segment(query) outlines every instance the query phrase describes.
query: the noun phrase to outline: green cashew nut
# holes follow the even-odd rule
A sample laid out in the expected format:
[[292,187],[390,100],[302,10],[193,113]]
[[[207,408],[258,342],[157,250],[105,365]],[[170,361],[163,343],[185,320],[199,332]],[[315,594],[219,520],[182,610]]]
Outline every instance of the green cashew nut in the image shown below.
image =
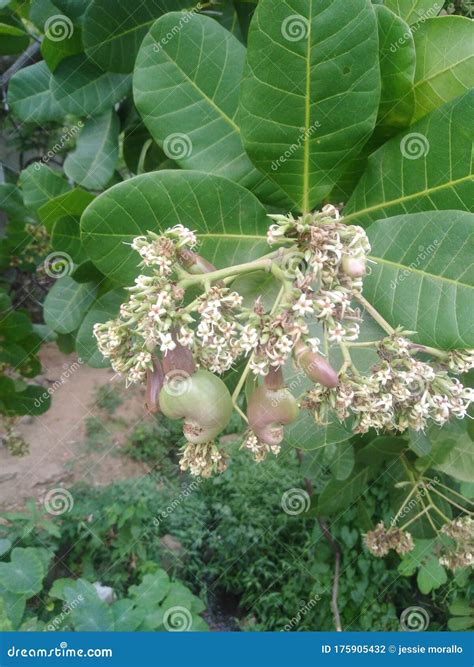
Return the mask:
[[207,370],[197,370],[192,376],[182,371],[177,370],[168,374],[168,375],[159,397],[159,404],[164,415],[171,419],[184,419],[183,432],[189,442],[196,444],[206,443],[214,439],[227,425],[232,415],[233,407],[231,396],[226,386],[222,380]]

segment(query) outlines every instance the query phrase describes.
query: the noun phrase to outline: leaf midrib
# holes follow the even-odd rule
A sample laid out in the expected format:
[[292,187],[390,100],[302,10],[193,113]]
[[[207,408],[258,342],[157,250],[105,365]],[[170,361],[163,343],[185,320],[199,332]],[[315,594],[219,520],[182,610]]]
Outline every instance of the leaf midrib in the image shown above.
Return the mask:
[[350,213],[344,217],[344,221],[359,217],[369,212],[378,210],[413,199],[417,199],[421,196],[428,195],[433,192],[442,190],[457,184],[474,179],[474,175],[470,174],[459,179],[447,181],[446,183],[423,190],[418,191],[409,195],[403,196],[399,198],[385,201],[373,206],[358,210]]
[[311,84],[311,70],[310,66],[311,46],[311,32],[312,10],[312,5],[310,2],[309,7],[308,32],[306,55],[306,72],[305,107],[305,128],[304,153],[304,159],[303,166],[304,170],[303,179],[303,213],[309,213],[309,187],[310,175],[309,171],[310,159],[309,130],[309,126],[311,118],[311,106],[310,102]]
[[377,264],[384,264],[396,267],[398,269],[420,275],[424,278],[452,284],[458,287],[464,287],[468,289],[474,289],[474,286],[461,282],[457,280],[440,275],[432,274],[410,266],[406,264],[402,264],[393,260],[384,259],[373,255],[368,255],[369,259],[371,259]]
[[[166,56],[170,64],[174,65],[183,76],[186,81],[208,102],[229,125],[240,135],[240,127],[211,99],[188,75],[180,66],[176,60],[172,58],[164,48],[162,51]],[[147,94],[147,91],[140,90],[142,94]],[[152,65],[153,67],[157,65]]]

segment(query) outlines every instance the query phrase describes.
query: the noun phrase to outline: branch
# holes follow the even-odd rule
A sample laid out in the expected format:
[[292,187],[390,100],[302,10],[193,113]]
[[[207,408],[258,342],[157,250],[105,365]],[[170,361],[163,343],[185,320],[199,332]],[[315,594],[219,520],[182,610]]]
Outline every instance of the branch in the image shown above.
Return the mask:
[[341,551],[339,545],[334,539],[325,521],[318,517],[318,522],[325,537],[334,552],[335,558],[335,564],[333,586],[332,590],[331,607],[333,614],[336,631],[342,632],[342,628],[339,610],[337,601],[338,595],[340,571],[341,555]]
[[5,90],[9,81],[13,75],[27,64],[31,60],[33,60],[38,53],[40,49],[41,43],[34,41],[3,74],[1,78],[1,87]]
[[[321,518],[317,517],[319,525],[335,556],[335,564],[331,603],[331,607],[333,614],[336,631],[342,632],[342,625],[337,600],[338,596],[340,572],[341,556],[342,556],[340,548],[338,544],[334,539],[325,521]],[[309,496],[312,497],[314,493],[313,485],[310,479],[304,478],[306,490]],[[300,449],[296,449],[297,457],[301,465],[303,462],[303,453]]]

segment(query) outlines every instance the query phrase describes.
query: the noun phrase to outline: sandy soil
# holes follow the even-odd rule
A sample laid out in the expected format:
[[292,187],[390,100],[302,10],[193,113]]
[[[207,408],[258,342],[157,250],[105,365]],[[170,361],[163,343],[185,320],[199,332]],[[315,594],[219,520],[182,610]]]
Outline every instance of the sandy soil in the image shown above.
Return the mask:
[[[66,487],[81,480],[93,485],[105,485],[112,481],[141,475],[147,472],[146,466],[135,462],[122,455],[121,447],[127,435],[139,422],[151,418],[145,414],[143,406],[143,394],[141,390],[126,390],[123,382],[108,369],[93,369],[77,362],[77,355],[63,355],[53,343],[43,347],[40,354],[43,367],[42,374],[39,378],[44,387],[53,390],[51,409],[39,417],[22,417],[17,428],[30,445],[30,454],[21,458],[13,456],[4,448],[0,446],[0,509],[21,508],[29,497],[40,501],[49,490],[62,486]],[[114,421],[123,419],[124,425],[110,433],[104,446],[98,446],[93,452],[85,441],[85,420],[89,417],[99,417],[104,422],[104,414],[94,403],[97,388],[110,382],[117,386],[126,400],[114,413]]]

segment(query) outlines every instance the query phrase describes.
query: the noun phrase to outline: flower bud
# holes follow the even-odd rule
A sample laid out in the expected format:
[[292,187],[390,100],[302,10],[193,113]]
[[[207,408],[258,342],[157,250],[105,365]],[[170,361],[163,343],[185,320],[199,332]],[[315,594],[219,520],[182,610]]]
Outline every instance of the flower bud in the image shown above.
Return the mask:
[[344,272],[352,278],[359,278],[365,276],[366,272],[366,259],[365,255],[354,256],[350,255],[344,255],[342,259],[342,268]]
[[301,342],[298,342],[295,348],[295,360],[297,364],[312,381],[329,388],[333,388],[337,387],[339,383],[339,379],[336,372],[325,358],[311,350]]
[[278,445],[282,442],[284,435],[283,425],[291,423],[297,418],[299,411],[297,403],[290,391],[284,387],[276,389],[272,389],[265,385],[261,385],[254,392],[249,399],[247,409],[247,414],[249,425],[260,441],[271,446]]
[[227,425],[232,414],[233,406],[231,396],[224,382],[218,377],[206,370],[197,370],[193,375],[186,375],[183,371],[180,376],[176,375],[170,383],[165,382],[159,396],[160,406],[163,414],[171,419],[184,419],[183,432],[189,442],[196,444],[206,443],[214,439]]

